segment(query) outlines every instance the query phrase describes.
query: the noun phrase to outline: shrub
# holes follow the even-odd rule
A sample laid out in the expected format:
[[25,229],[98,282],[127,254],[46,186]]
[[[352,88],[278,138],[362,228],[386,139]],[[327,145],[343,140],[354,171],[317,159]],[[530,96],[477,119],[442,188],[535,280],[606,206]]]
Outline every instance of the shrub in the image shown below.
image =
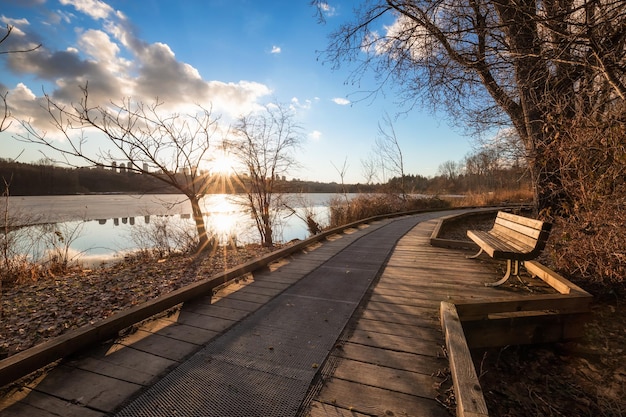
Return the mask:
[[531,189],[507,190],[500,189],[492,192],[474,193],[470,192],[460,197],[448,198],[448,199],[454,207],[474,207],[506,205],[517,204],[533,204],[533,193]]
[[450,206],[449,202],[435,197],[431,198],[413,197],[403,199],[399,196],[392,194],[361,194],[352,199],[335,197],[329,202],[330,206],[330,227],[336,227],[356,221],[379,215],[383,215],[415,210],[425,209],[446,208]]
[[581,114],[558,125],[559,140],[554,142],[552,150],[560,161],[559,171],[561,175],[562,193],[565,198],[558,214],[549,212],[543,213],[546,217],[551,217],[556,227],[552,234],[550,246],[556,267],[567,274],[611,287],[615,284],[623,285],[626,280],[626,192],[626,104],[620,102],[608,111],[604,108],[601,114]]

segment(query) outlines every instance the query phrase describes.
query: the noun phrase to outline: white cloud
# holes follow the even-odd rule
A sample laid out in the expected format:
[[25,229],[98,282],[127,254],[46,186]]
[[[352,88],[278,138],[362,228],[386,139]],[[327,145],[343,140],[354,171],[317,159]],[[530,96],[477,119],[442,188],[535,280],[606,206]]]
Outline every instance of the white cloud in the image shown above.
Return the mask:
[[281,48],[278,46],[274,45],[274,47],[273,45],[270,53],[275,54],[280,54],[281,52]]
[[319,6],[320,10],[323,12],[326,17],[331,17],[335,15],[336,13],[336,9],[328,4],[328,3],[323,2],[325,3],[320,3]]
[[320,140],[322,136],[322,132],[318,131],[319,130],[314,130],[308,134],[309,139],[313,140],[314,141],[318,141]]
[[[56,133],[56,129],[51,129],[50,117],[45,108],[45,103],[43,98],[38,98],[27,86],[22,83],[18,83],[16,87],[8,92],[7,97],[7,103],[10,111],[13,116],[22,115],[28,115],[27,119],[34,127],[39,129],[43,132],[51,131]],[[23,133],[21,125],[15,122],[10,125],[10,131]]]
[[48,21],[42,23],[46,25],[57,25],[62,23],[69,24],[74,16],[72,13],[61,11],[63,10],[57,10],[55,11],[49,11],[47,17]]
[[[362,43],[361,48],[365,53],[371,53],[376,55],[391,54],[389,55],[399,54],[398,50],[409,50],[414,57],[418,59],[425,55],[431,46],[432,37],[427,30],[410,19],[400,14],[391,25],[384,25],[385,34],[381,36],[378,32],[373,31],[364,38]],[[411,34],[409,37],[405,34]]]
[[109,17],[113,12],[114,14],[114,9],[109,5],[99,0],[60,0],[61,5],[71,5],[75,7],[78,11],[82,12],[95,19],[105,19]]
[[307,99],[302,102],[296,97],[293,97],[291,100],[290,107],[293,111],[297,111],[299,109],[303,110],[307,110],[311,108],[312,106],[312,101],[309,99]]
[[[60,0],[63,5],[70,5],[100,23],[101,27],[77,32],[76,43],[61,50],[51,50],[43,46],[35,52],[27,54],[13,54],[7,57],[7,63],[14,72],[33,75],[52,84],[53,91],[45,91],[56,101],[66,104],[79,101],[82,93],[79,87],[88,83],[90,102],[94,105],[118,102],[125,97],[152,104],[156,98],[163,103],[163,110],[182,112],[201,105],[225,116],[234,118],[259,108],[259,101],[273,93],[268,86],[254,81],[224,82],[217,80],[205,80],[194,66],[179,60],[172,49],[166,44],[161,42],[149,43],[136,36],[132,23],[122,14],[101,0]],[[12,93],[12,114],[18,118],[32,120],[34,125],[48,124],[49,116],[27,105],[28,100],[38,107],[42,97],[37,97],[21,83]],[[20,40],[22,48],[30,40],[26,38],[14,37],[15,42]],[[46,118],[40,124],[38,117]]]
[[107,34],[99,30],[89,30],[83,33],[78,42],[80,49],[98,61],[106,65],[106,64],[116,60],[120,50],[119,46],[113,42],[111,40]]
[[332,101],[336,104],[344,106],[344,105],[348,105],[352,102],[344,98],[338,97],[337,98],[333,98]]
[[9,18],[3,15],[0,17],[0,21],[2,21],[5,25],[16,26],[26,26],[30,24],[28,20],[24,18],[20,19]]

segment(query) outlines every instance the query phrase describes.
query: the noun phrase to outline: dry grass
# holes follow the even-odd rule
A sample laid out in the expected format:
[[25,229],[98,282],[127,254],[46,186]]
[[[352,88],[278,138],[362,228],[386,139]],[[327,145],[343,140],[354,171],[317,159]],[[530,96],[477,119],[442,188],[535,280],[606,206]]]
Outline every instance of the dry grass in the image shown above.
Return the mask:
[[427,198],[411,198],[403,199],[396,195],[392,194],[362,194],[350,200],[338,197],[330,201],[330,227],[336,227],[356,221],[379,215],[382,215],[414,210],[443,208],[450,207],[450,202],[437,197]]
[[491,192],[476,193],[471,192],[459,198],[446,198],[446,200],[450,202],[453,207],[484,206],[491,206],[517,204],[532,204],[533,200],[533,191],[530,189],[521,189],[519,190],[499,190]]

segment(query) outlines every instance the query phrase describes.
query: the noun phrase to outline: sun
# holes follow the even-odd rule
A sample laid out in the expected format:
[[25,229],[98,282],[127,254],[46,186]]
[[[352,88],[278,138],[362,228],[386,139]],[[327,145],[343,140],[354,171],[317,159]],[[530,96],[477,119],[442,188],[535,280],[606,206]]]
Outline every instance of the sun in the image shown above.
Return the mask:
[[233,157],[225,153],[218,156],[210,162],[210,169],[212,173],[217,175],[224,176],[230,176],[234,174],[235,161]]

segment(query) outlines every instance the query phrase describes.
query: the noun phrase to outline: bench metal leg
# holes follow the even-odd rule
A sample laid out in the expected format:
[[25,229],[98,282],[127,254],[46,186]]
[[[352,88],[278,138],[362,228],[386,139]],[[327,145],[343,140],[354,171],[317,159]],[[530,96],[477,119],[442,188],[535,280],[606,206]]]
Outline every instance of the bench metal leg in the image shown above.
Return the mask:
[[473,259],[477,258],[483,253],[483,249],[481,248],[480,248],[479,252],[474,255],[466,257],[468,258],[466,259]]
[[513,260],[507,259],[507,269],[506,273],[503,278],[496,282],[492,283],[485,283],[485,286],[489,287],[493,287],[501,285],[509,279],[511,275],[515,276],[519,278],[519,270],[520,260]]

